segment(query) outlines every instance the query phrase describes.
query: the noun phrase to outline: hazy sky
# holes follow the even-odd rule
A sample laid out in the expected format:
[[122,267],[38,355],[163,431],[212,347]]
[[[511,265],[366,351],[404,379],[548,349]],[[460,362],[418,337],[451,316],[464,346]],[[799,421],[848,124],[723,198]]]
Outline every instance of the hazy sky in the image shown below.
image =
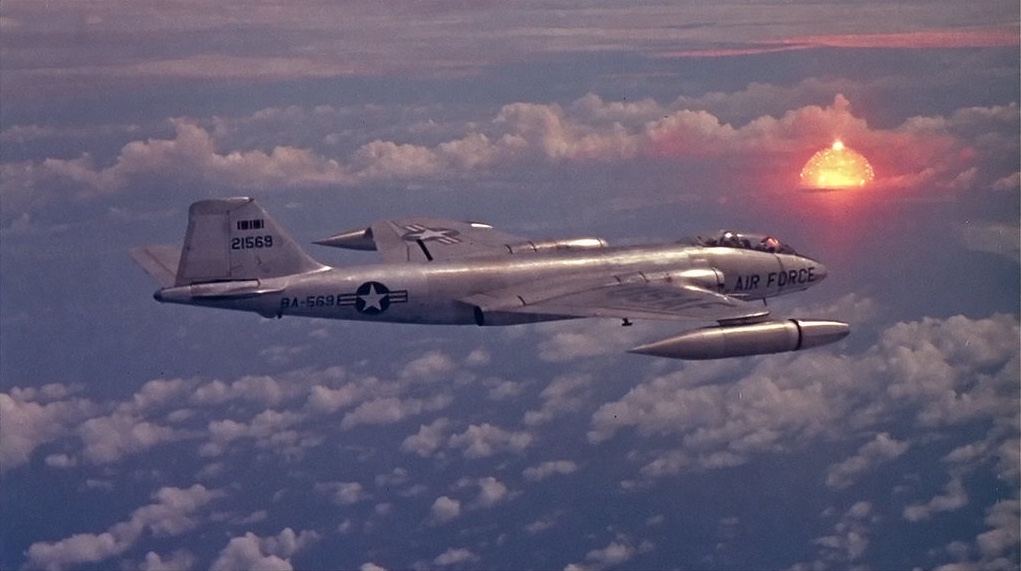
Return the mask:
[[[418,2],[3,1],[0,10],[0,567],[61,569],[750,568],[834,569],[869,568],[1016,569],[1019,565],[1019,384],[1020,10],[1016,1]],[[134,245],[181,243],[192,200],[253,195],[303,243],[407,213],[487,221],[508,232],[540,238],[596,235],[618,244],[665,240],[722,228],[774,234],[827,265],[830,277],[813,290],[769,303],[777,316],[843,319],[854,327],[846,341],[806,352],[695,364],[626,354],[625,349],[678,332],[685,324],[588,320],[507,328],[433,327],[286,319],[158,304],[150,296],[157,286],[125,254]],[[812,154],[839,139],[869,159],[877,179],[865,190],[800,192],[798,173]],[[309,254],[330,265],[372,263],[377,256],[308,245]]]

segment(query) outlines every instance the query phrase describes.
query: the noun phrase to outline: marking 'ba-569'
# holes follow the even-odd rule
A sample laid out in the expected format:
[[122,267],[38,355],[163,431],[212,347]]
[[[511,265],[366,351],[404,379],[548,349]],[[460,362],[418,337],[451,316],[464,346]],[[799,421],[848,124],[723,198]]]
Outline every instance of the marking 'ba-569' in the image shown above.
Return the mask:
[[755,301],[807,289],[828,275],[824,265],[770,236],[725,232],[659,245],[611,247],[601,238],[580,238],[532,241],[498,231],[485,224],[420,217],[386,220],[316,242],[326,246],[381,252],[382,263],[329,268],[313,259],[251,198],[204,200],[191,205],[183,249],[152,245],[132,250],[132,257],[164,286],[153,295],[157,301],[254,312],[266,317],[294,316],[426,324],[508,325],[588,317],[618,318],[627,326],[635,319],[703,320],[717,324],[636,347],[631,352],[672,358],[707,359],[792,351],[835,342],[849,334],[848,325],[834,320],[772,320],[767,309]]

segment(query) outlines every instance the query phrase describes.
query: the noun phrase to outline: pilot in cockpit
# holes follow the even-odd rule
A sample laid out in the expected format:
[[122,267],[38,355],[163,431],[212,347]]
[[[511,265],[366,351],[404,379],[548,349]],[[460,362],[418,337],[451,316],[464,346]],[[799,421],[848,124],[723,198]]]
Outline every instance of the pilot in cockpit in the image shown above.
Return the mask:
[[775,238],[771,236],[767,236],[762,239],[759,250],[760,249],[770,253],[774,253],[780,250],[780,242]]
[[705,237],[700,236],[693,239],[681,240],[684,242],[709,247],[728,247],[772,253],[787,254],[797,254],[793,249],[776,238],[772,236],[757,234],[742,234],[729,231],[722,231],[716,235]]

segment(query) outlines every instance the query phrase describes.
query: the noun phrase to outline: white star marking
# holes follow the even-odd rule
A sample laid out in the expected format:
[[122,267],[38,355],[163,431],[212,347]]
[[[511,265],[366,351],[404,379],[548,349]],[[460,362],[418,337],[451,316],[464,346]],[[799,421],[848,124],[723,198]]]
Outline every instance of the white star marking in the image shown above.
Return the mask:
[[439,230],[428,228],[411,236],[419,240],[426,241],[432,239],[444,238],[448,237],[447,230]]
[[364,303],[364,310],[367,310],[371,308],[382,311],[382,300],[387,297],[388,294],[381,294],[376,291],[374,285],[370,285],[370,289],[368,293],[358,296]]

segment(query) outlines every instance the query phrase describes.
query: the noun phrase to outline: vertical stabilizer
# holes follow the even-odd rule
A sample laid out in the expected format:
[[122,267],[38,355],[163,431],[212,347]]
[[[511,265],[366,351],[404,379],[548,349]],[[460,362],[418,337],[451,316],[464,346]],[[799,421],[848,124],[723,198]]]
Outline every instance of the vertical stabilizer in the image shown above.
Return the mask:
[[206,200],[193,203],[189,210],[189,221],[175,284],[179,286],[205,282],[262,279],[319,270],[325,267],[309,257],[285,230],[277,224],[253,198],[235,198]]

